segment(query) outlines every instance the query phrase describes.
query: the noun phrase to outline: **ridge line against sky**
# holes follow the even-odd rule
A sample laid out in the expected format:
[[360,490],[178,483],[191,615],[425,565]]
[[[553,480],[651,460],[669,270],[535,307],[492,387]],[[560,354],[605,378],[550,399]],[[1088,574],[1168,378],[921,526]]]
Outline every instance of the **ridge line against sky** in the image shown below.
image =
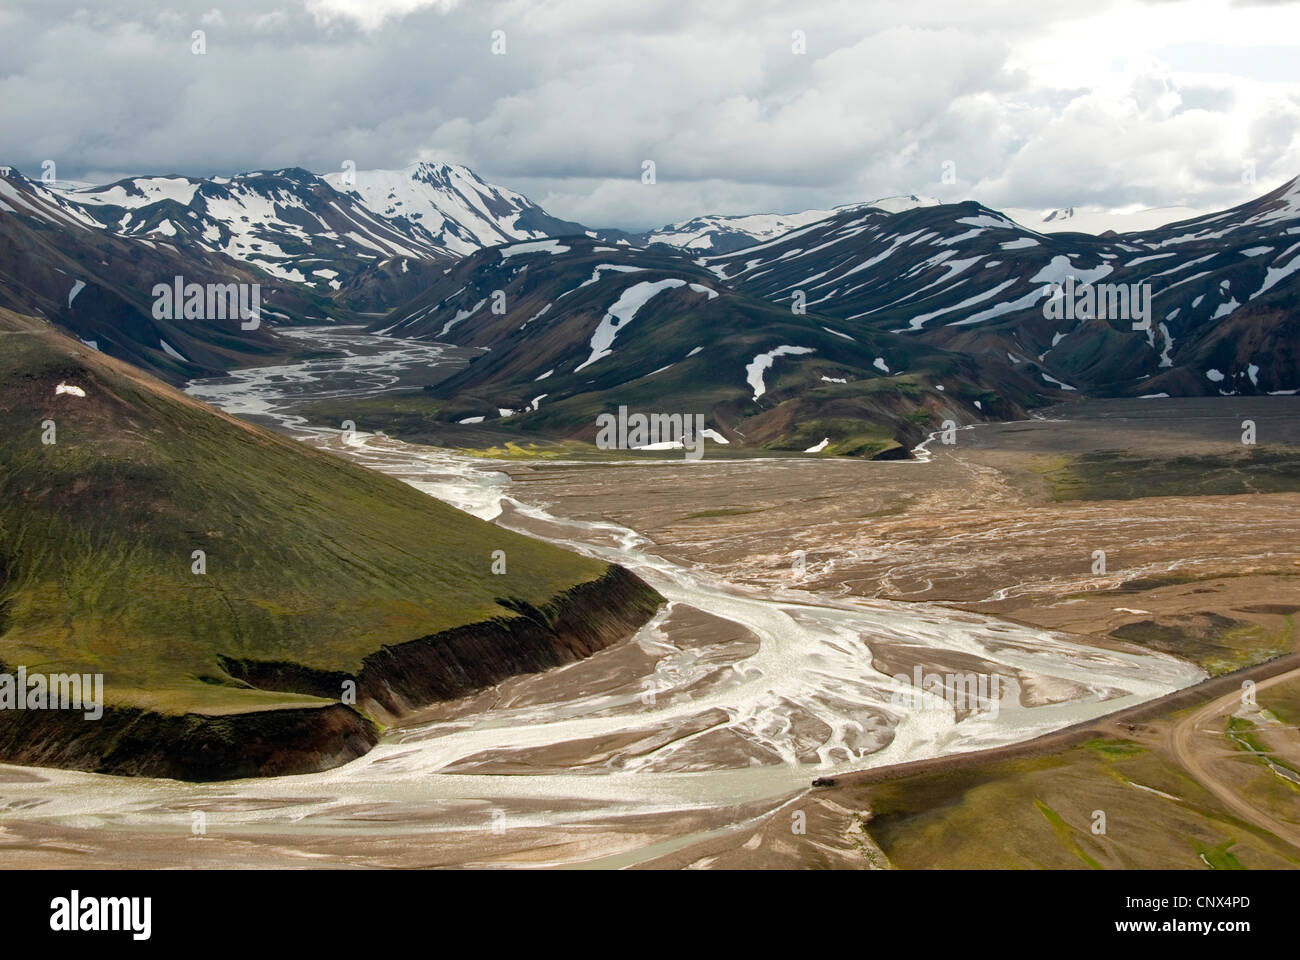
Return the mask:
[[[1203,210],[1226,208],[1260,195],[1300,172],[1300,4],[1214,0],[1102,0],[1098,3],[971,4],[962,0],[922,0],[907,4],[830,0],[795,10],[774,0],[665,1],[631,7],[576,0],[303,0],[163,3],[159,0],[10,0],[0,12],[0,155],[30,176],[52,159],[61,178],[100,182],[149,172],[207,176],[297,166],[328,174],[350,159],[359,170],[401,168],[421,158],[463,163],[490,182],[521,192],[556,216],[593,225],[644,229],[705,214],[789,213],[911,193],[1005,208],[1188,206]],[[655,183],[643,183],[644,161],[655,162]]]

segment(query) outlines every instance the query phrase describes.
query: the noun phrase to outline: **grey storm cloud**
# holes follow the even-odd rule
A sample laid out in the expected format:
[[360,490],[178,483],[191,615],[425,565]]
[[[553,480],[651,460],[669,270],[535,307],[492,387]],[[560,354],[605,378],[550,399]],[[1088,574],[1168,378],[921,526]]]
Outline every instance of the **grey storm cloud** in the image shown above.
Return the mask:
[[[361,168],[396,167],[425,158],[453,160],[529,195],[558,215],[600,225],[644,227],[705,213],[785,212],[912,192],[1012,206],[1236,203],[1259,191],[1240,178],[1243,160],[1252,162],[1262,181],[1300,174],[1300,71],[1285,28],[1261,37],[1258,56],[1241,40],[1226,45],[1210,13],[1200,34],[1187,26],[1206,5],[1186,0],[1155,4],[1044,2],[977,4],[956,0],[899,3],[838,0],[799,5],[767,0],[618,4],[587,0],[285,0],[281,3],[11,0],[0,11],[0,160],[32,172],[53,159],[62,178],[100,180],[138,173],[210,175],[295,165],[326,173],[350,159]],[[1170,18],[1168,36],[1157,29],[1138,58],[1126,33],[1123,65],[1106,49],[1094,51],[1096,76],[1054,77],[1052,51],[1078,22],[1111,16],[1120,32],[1136,7]],[[1233,17],[1295,16],[1295,8],[1233,8]],[[656,163],[657,183],[640,182],[645,160]],[[202,31],[205,54],[194,54],[194,31]]]

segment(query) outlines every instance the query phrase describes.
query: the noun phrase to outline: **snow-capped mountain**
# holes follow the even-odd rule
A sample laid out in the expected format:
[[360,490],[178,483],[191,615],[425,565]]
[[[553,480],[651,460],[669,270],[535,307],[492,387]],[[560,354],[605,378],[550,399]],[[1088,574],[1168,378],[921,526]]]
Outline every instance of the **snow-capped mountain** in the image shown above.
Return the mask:
[[[1300,182],[1293,182],[1247,205],[1150,231],[1107,237],[1030,230],[1009,217],[973,202],[941,205],[908,198],[847,208],[737,251],[703,256],[666,245],[616,247],[581,236],[521,243],[473,253],[375,326],[390,335],[444,340],[488,351],[436,388],[446,419],[576,435],[623,397],[669,409],[695,403],[732,442],[796,449],[879,452],[868,425],[905,442],[909,424],[950,417],[962,423],[1068,397],[1290,392],[1300,386],[1300,357],[1295,348],[1300,301]],[[1044,309],[1068,283],[1121,286],[1134,297],[1129,316]],[[489,307],[497,290],[505,293],[504,313]],[[1145,302],[1150,328],[1134,330]]]
[[939,204],[935,199],[908,195],[883,198],[863,204],[850,204],[827,210],[813,209],[790,214],[762,214],[737,216],[707,215],[668,225],[636,236],[634,242],[640,245],[659,243],[698,253],[720,254],[737,251],[775,238],[789,231],[836,215],[846,210],[873,207],[891,212]]
[[63,198],[79,205],[105,227],[124,236],[152,238],[178,244],[192,244],[255,266],[272,277],[331,291],[377,262],[397,257],[414,259],[449,258],[451,254],[420,226],[404,219],[379,216],[352,197],[335,191],[324,179],[298,168],[203,179],[184,177],[139,177],[95,188],[65,192]]
[[740,216],[707,215],[668,225],[641,235],[637,239],[643,244],[661,243],[687,251],[705,253],[726,253],[772,239],[788,231],[834,215],[834,210],[810,210],[787,215],[767,214]]
[[788,309],[733,290],[692,259],[662,247],[615,246],[578,236],[520,243],[478,251],[455,264],[423,292],[372,326],[377,333],[445,341],[486,350],[463,370],[428,389],[439,399],[438,419],[593,439],[595,415],[631,403],[648,410],[700,412],[711,429],[730,443],[802,451],[821,444],[820,451],[861,456],[896,456],[923,438],[925,423],[1018,415],[1021,399],[1036,398],[1036,383],[1015,373],[997,385],[984,380],[975,361],[887,331],[849,332],[821,315],[793,315]]
[[[463,166],[424,162],[397,171],[359,171],[319,176],[297,167],[206,179],[178,176],[129,178],[109,185],[59,191],[59,195],[107,229],[124,236],[150,238],[180,246],[193,245],[251,265],[275,278],[309,286],[361,310],[388,307],[412,292],[399,282],[403,295],[386,301],[374,276],[406,278],[421,261],[450,261],[482,247],[518,240],[585,232],[583,225],[554,218],[520,194],[488,183]],[[422,276],[428,269],[424,264],[415,271]]]
[[[219,374],[233,366],[250,365],[275,350],[268,330],[271,322],[302,322],[324,315],[321,299],[309,288],[268,279],[245,265],[198,246],[180,247],[165,235],[123,236],[103,227],[81,204],[71,203],[65,193],[26,178],[11,168],[0,168],[0,306],[55,322],[87,346],[140,366],[176,384],[190,377]],[[267,323],[245,330],[236,319],[214,320],[154,317],[152,289],[156,283],[171,283],[177,275],[192,283],[259,283],[262,314]],[[177,190],[174,185],[156,185],[157,192]]]
[[[700,261],[721,281],[749,294],[837,318],[847,331],[888,330],[977,356],[986,367],[1030,371],[1050,389],[1112,395],[1287,392],[1300,388],[1300,360],[1294,347],[1294,319],[1300,296],[1300,181],[1293,181],[1243,206],[1142,232],[1097,237],[1075,232],[1050,233],[1028,229],[1001,213],[972,202],[914,209],[892,214],[876,209],[854,209],[735,253],[704,258]],[[1046,303],[1071,277],[1079,288],[1103,283],[1134,297],[1150,293],[1150,328],[1134,330],[1135,317],[1053,316]]]
[[[847,342],[888,334],[977,359],[981,372],[967,376],[969,384],[1000,384],[1008,406],[1056,396],[1290,392],[1300,389],[1300,362],[1293,345],[1300,295],[1300,187],[1296,181],[1236,208],[1124,234],[1080,232],[1089,212],[1064,207],[1032,227],[974,202],[947,204],[912,195],[790,215],[706,216],[633,237],[559,220],[514,191],[490,185],[465,167],[422,162],[401,170],[318,176],[298,168],[214,178],[136,177],[105,186],[53,190],[13,172],[0,178],[0,292],[13,307],[57,319],[86,340],[120,341],[117,354],[168,373],[217,368],[251,344],[223,341],[228,331],[172,329],[170,336],[141,321],[151,284],[174,274],[247,277],[280,298],[269,318],[286,323],[400,307],[381,325],[395,336],[460,337],[480,327],[466,322],[483,297],[448,287],[467,259],[519,293],[542,281],[537,255],[552,251],[545,275],[566,280],[592,266],[591,285],[605,283],[614,274],[652,269],[694,285],[705,276],[722,298],[711,310],[734,307],[767,324],[774,315],[753,306],[763,301]],[[1104,283],[1152,292],[1150,326],[1134,331],[1128,318],[1056,317],[1043,307],[1053,287],[1072,279],[1081,286]],[[557,321],[581,298],[556,294],[537,309],[555,307],[552,318],[531,327],[559,337]],[[117,306],[87,313],[101,295],[117,297]],[[512,300],[507,321],[526,325]],[[982,397],[985,408],[999,404],[995,391]],[[576,337],[580,322],[562,328]],[[836,353],[822,344],[818,359]]]
[[837,211],[866,208],[873,208],[889,213],[898,213],[922,207],[931,207],[940,205],[940,201],[934,198],[910,194],[882,198],[862,204],[840,206]]
[[583,233],[587,229],[580,224],[556,219],[520,193],[486,182],[466,166],[421,161],[399,170],[370,170],[328,174],[323,178],[335,189],[350,196],[374,214],[387,219],[404,218],[416,225],[443,251],[462,256],[480,248],[513,241]]
[[1046,210],[1023,208],[1002,208],[1002,212],[1025,227],[1045,233],[1073,231],[1098,235],[1108,232],[1123,233],[1156,229],[1165,225],[1203,215],[1209,211],[1188,206],[1172,205],[1124,211],[1113,211],[1095,207],[1065,207]]
[[84,229],[98,227],[97,221],[88,215],[76,204],[67,202],[59,191],[51,189],[42,182],[29,180],[13,167],[0,165],[0,213],[13,214],[34,219],[59,228]]

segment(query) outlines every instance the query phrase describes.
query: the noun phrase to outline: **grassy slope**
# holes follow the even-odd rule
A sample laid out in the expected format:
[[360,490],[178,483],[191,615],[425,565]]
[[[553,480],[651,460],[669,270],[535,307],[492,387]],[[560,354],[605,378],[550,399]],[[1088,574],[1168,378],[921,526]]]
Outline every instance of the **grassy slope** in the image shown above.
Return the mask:
[[1096,451],[1069,458],[1046,473],[1056,501],[1083,500],[1138,499],[1155,495],[1154,489],[1164,496],[1206,496],[1288,492],[1300,489],[1300,455],[1293,447],[1271,446],[1244,446],[1239,452],[1163,457],[1138,452],[1115,450]]
[[[847,790],[858,809],[871,810],[864,828],[899,868],[928,868],[1239,869],[1300,867],[1297,851],[1274,835],[1238,818],[1170,755],[1164,738],[1172,725],[1200,708],[1198,704],[1165,712],[1150,723],[1131,727],[1131,737],[1102,736],[1075,746],[1043,754],[988,761],[957,770],[924,774]],[[1216,761],[1218,773],[1246,802],[1283,822],[1295,823],[1300,786],[1269,769],[1269,761],[1293,775],[1298,767],[1294,735],[1300,712],[1300,682],[1290,679],[1261,692],[1259,703],[1264,712],[1251,719],[1220,718],[1222,739],[1203,748],[1206,757],[1227,757]],[[1097,809],[1106,812],[1105,834],[1092,831]]]
[[[541,605],[570,587],[601,577],[607,566],[499,529],[430,499],[405,485],[226,417],[33,321],[0,312],[0,663],[48,671],[102,671],[110,702],[176,712],[223,713],[321,701],[296,695],[251,690],[231,682],[220,669],[220,656],[292,662],[319,669],[352,672],[374,650],[457,626],[512,614],[496,602],[502,596]],[[508,557],[508,575],[491,574],[491,552],[500,548]],[[57,444],[41,444],[41,423],[48,418],[57,423]],[[207,575],[191,573],[191,553],[198,548],[207,553]],[[54,394],[58,382],[83,387],[86,398]]]
[[[1233,817],[1207,790],[1159,750],[1118,738],[1097,740],[1050,755],[992,762],[973,770],[904,779],[870,788],[871,818],[865,828],[897,867],[908,868],[1199,869],[1297,867],[1300,862],[1287,846]],[[1106,813],[1106,834],[1092,833],[1096,810]]]
[[[1201,708],[1196,704],[1169,708],[1146,723],[1098,725],[1097,736],[1085,742],[1012,757],[994,757],[949,769],[908,775],[875,784],[840,787],[834,799],[860,813],[858,823],[897,868],[909,869],[1271,869],[1300,867],[1300,856],[1285,841],[1237,817],[1169,752],[1166,739],[1172,726]],[[1242,756],[1228,775],[1235,791],[1252,805],[1294,823],[1300,787],[1271,772],[1264,757],[1295,771],[1294,722],[1300,715],[1300,682],[1292,680],[1274,686],[1259,695],[1267,725],[1230,717],[1225,722],[1222,741],[1204,749],[1206,757],[1241,750]],[[1094,832],[1097,810],[1105,813],[1105,833]],[[1271,751],[1268,737],[1279,737],[1280,752]]]

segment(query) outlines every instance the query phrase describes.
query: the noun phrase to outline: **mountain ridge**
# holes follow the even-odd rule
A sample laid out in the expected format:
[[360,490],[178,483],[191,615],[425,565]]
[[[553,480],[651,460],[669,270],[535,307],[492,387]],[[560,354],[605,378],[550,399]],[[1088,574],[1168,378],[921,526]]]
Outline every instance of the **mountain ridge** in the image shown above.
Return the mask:
[[[42,230],[62,229],[85,247],[79,261],[142,259],[138,243],[152,251],[144,269],[167,276],[189,263],[217,273],[273,284],[271,317],[276,323],[345,322],[363,312],[388,315],[371,328],[394,336],[472,338],[483,319],[468,320],[496,287],[487,287],[443,317],[437,305],[460,293],[442,282],[487,250],[508,251],[514,265],[502,268],[502,285],[526,262],[527,244],[551,244],[624,257],[640,249],[667,278],[706,283],[796,312],[796,307],[836,325],[843,340],[898,334],[978,361],[984,386],[1007,385],[1016,405],[1077,395],[1118,396],[1295,391],[1300,377],[1288,339],[1293,328],[1296,258],[1290,231],[1300,229],[1300,188],[1296,179],[1237,207],[1124,234],[1039,231],[973,200],[949,205],[913,194],[792,215],[704,216],[638,235],[604,233],[553,217],[520,193],[488,183],[464,166],[424,161],[393,171],[344,171],[319,176],[297,167],[214,178],[136,177],[103,186],[55,192],[23,181],[44,212]],[[174,379],[274,355],[273,336],[232,340],[230,331],[155,330],[138,319],[116,323],[140,331],[124,356]],[[1054,321],[1043,305],[1048,291],[1068,280],[1151,288],[1155,313],[1141,334],[1115,318]],[[56,299],[61,280],[47,279],[42,299],[19,295],[23,275],[41,270],[22,259],[11,273],[9,305],[51,316],[88,342],[98,342],[70,308],[93,305],[103,284],[91,275],[62,308]],[[532,398],[509,395],[499,407],[532,406]],[[137,288],[127,315],[139,318],[145,306]],[[789,323],[751,304],[744,308],[780,325]],[[503,360],[479,361],[476,375]],[[227,352],[204,354],[204,340]],[[575,342],[591,337],[573,326]],[[129,283],[144,287],[147,272]],[[491,417],[491,408],[465,414]],[[26,239],[10,250],[36,246]]]

